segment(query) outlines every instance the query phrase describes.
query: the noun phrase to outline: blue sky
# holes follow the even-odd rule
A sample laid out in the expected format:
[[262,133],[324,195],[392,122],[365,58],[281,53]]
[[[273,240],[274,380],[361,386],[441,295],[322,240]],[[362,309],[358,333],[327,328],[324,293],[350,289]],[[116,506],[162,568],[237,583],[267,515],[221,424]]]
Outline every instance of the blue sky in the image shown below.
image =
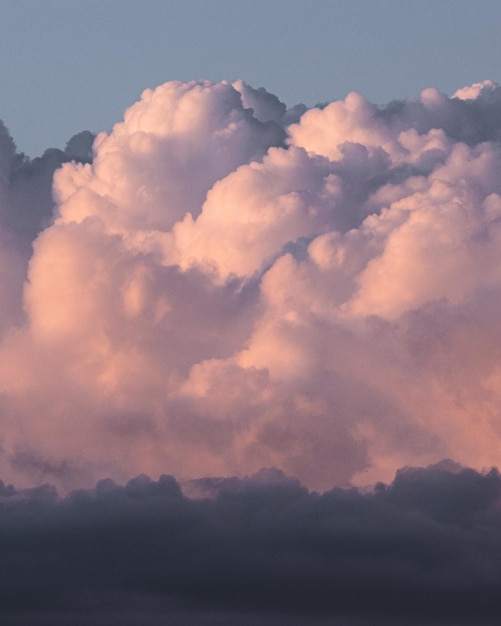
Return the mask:
[[203,78],[217,80],[242,78],[255,87],[263,86],[290,105],[300,102],[309,104],[341,98],[354,89],[377,103],[419,94],[421,88],[432,85],[449,94],[464,85],[484,79],[501,80],[501,37],[501,3],[491,0],[308,0],[182,0],[106,0],[79,2],[72,0],[4,0],[0,1],[0,117],[9,128],[19,148],[34,157],[50,146],[63,147],[70,136],[84,129],[97,131],[109,128],[122,117],[124,109],[138,99],[142,90],[175,79],[185,80]]

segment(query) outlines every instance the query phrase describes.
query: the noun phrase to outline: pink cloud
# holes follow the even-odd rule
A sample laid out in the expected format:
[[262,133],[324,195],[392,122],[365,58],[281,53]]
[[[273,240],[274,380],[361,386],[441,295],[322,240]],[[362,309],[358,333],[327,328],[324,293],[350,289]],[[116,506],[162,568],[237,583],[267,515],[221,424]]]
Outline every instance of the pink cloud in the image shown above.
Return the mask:
[[[2,428],[0,467],[4,476],[25,484],[53,479],[66,489],[92,482],[104,474],[122,480],[139,473],[173,473],[185,479],[212,474],[248,474],[264,466],[279,466],[316,489],[391,478],[400,465],[431,463],[447,456],[479,468],[498,462],[500,393],[498,313],[501,298],[499,140],[500,89],[490,83],[451,99],[430,88],[419,97],[377,108],[357,94],[295,117],[274,95],[239,82],[173,82],[145,92],[110,133],[95,138],[93,163],[64,163],[54,176],[55,218],[38,221],[33,249],[19,244],[19,230],[2,221],[0,256],[6,262],[0,275],[1,309],[0,380]],[[6,131],[1,138],[3,182],[11,178],[16,149]],[[17,197],[0,181],[2,215],[11,211]]]

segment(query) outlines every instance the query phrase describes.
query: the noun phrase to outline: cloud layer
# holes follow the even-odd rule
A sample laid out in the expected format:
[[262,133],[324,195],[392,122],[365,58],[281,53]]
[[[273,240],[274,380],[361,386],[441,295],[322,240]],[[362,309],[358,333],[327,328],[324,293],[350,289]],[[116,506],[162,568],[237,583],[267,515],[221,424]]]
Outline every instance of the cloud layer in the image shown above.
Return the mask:
[[329,624],[339,626],[465,624],[491,625],[497,623],[501,556],[501,481],[496,470],[484,475],[446,462],[429,468],[400,470],[391,486],[379,484],[373,493],[363,495],[355,490],[334,489],[321,495],[307,491],[299,482],[271,469],[246,478],[202,479],[189,485],[198,498],[186,498],[174,478],[164,475],[157,482],[140,475],[122,488],[107,479],[90,491],[81,490],[61,499],[47,486],[25,491],[0,484],[0,539],[4,576],[0,581],[0,615],[10,624],[110,624],[198,624],[291,625],[299,626]]
[[[168,472],[184,480],[209,475],[246,475],[264,466],[280,467],[313,489],[389,480],[402,465],[426,465],[447,457],[479,469],[497,464],[501,434],[501,327],[498,313],[501,302],[501,88],[488,81],[460,90],[451,99],[431,88],[412,98],[377,107],[358,94],[308,110],[300,106],[288,110],[274,95],[239,82],[172,82],[146,92],[109,134],[99,133],[89,155],[90,134],[83,133],[69,141],[66,152],[49,151],[39,160],[22,159],[4,126],[0,134],[0,344],[1,476],[23,486],[50,480],[65,490],[91,485],[105,475],[123,482],[142,471],[155,477]],[[54,206],[49,194],[53,171]]]

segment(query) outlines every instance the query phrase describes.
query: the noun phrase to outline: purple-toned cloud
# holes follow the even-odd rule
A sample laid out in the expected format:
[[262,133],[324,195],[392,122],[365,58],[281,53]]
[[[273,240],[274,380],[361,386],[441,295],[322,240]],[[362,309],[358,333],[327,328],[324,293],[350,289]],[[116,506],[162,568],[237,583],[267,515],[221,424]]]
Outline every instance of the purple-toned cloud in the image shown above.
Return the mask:
[[501,577],[501,482],[497,470],[483,475],[448,461],[428,468],[401,470],[390,485],[379,484],[373,493],[336,489],[318,495],[276,470],[264,470],[248,478],[199,479],[187,487],[199,497],[186,497],[173,477],[165,475],[155,482],[143,474],[122,487],[107,478],[90,490],[80,490],[62,499],[47,486],[24,491],[0,483],[0,542],[4,575],[0,579],[0,619],[7,624],[80,624],[85,626],[136,624],[223,625],[298,626],[330,624],[336,626],[421,626],[471,624],[484,626],[498,624]]
[[48,480],[64,490],[91,485],[104,475],[123,482],[142,472],[155,477],[167,472],[185,480],[205,475],[250,475],[264,466],[279,467],[314,489],[389,481],[401,465],[427,465],[446,457],[479,469],[498,464],[501,435],[501,321],[501,88],[489,81],[459,90],[452,99],[430,88],[413,98],[376,107],[359,94],[308,110],[300,106],[289,111],[274,95],[239,82],[173,82],[145,92],[111,131],[93,137],[85,132],[72,138],[64,153],[52,150],[32,162],[19,155],[5,127],[0,131],[0,416],[0,476],[24,487]]

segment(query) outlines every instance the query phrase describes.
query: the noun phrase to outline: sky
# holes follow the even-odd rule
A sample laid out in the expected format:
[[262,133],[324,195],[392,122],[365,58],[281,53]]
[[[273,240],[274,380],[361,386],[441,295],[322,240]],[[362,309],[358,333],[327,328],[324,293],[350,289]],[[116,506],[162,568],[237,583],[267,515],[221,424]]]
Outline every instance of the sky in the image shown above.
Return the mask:
[[171,80],[234,80],[242,78],[254,87],[265,87],[289,106],[302,102],[308,105],[344,97],[351,91],[358,91],[377,104],[419,93],[422,88],[433,86],[450,95],[460,87],[483,79],[499,80],[501,8],[496,0],[423,0],[419,2],[392,0],[271,0],[187,0],[183,3],[166,0],[86,0],[1,0],[0,53],[0,111],[20,150],[35,158],[48,147],[63,148],[70,137],[85,128],[94,132],[109,130],[144,90]]
[[0,132],[0,621],[16,626],[171,624],[175,626],[490,626],[497,624],[501,566],[501,321],[501,84],[496,72],[499,9],[494,3],[292,2],[128,3],[4,2]]

